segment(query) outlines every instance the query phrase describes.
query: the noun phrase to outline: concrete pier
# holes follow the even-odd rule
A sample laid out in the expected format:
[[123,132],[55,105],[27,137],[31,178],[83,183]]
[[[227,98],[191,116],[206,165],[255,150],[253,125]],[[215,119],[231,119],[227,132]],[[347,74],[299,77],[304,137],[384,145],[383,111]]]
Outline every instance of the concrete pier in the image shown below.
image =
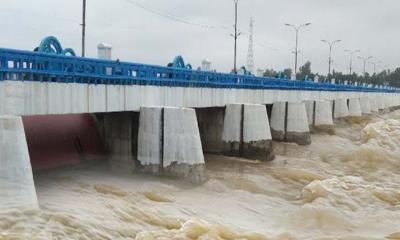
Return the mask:
[[187,108],[159,107],[142,107],[140,111],[138,145],[138,160],[143,167],[144,172],[184,179],[193,183],[201,183],[207,180],[205,169],[205,164],[195,110]]
[[382,97],[378,97],[376,98],[377,100],[378,107],[379,113],[385,113],[387,112],[385,100],[383,96]]
[[250,159],[256,159],[264,161],[269,161],[274,159],[274,156],[272,144],[272,140],[266,106],[264,105],[240,104],[230,104],[226,106],[222,136],[223,148],[223,153],[230,156],[238,156]]
[[9,210],[14,208],[25,209],[38,209],[38,204],[35,187],[33,179],[32,169],[28,149],[23,124],[21,117],[7,116],[0,116],[0,197],[0,211],[5,210]]
[[308,122],[311,131],[322,132],[326,132],[332,134],[334,131],[334,126],[332,113],[331,104],[329,101],[320,100],[318,101],[308,101],[305,103],[307,112]]
[[360,99],[358,98],[351,98],[348,100],[349,112],[349,117],[360,117],[362,116],[362,112],[360,103]]
[[333,115],[335,119],[337,119],[344,118],[349,116],[349,110],[347,102],[347,99],[337,99],[333,101]]
[[371,109],[371,113],[375,113],[379,112],[378,104],[377,101],[376,97],[369,97],[368,100],[369,98]]
[[273,139],[279,141],[292,142],[296,143],[300,145],[307,145],[311,143],[311,139],[306,109],[305,104],[301,102],[275,102],[272,109],[271,124],[271,133]]
[[97,114],[97,120],[100,130],[101,135],[104,141],[108,155],[108,161],[112,170],[130,173],[134,172],[136,169],[137,138],[139,113],[135,112],[117,112],[113,113]]
[[365,115],[371,114],[371,106],[370,99],[368,97],[364,97],[360,99],[360,103],[361,109],[362,114]]

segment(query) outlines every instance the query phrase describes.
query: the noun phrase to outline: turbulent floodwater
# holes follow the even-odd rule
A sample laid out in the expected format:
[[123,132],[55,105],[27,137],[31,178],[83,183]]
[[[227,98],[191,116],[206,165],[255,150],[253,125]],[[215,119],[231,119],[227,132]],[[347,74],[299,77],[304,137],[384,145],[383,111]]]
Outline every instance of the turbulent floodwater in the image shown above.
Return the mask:
[[312,136],[313,143],[307,147],[290,144],[275,143],[276,161],[265,163],[211,155],[206,156],[207,167],[210,180],[202,186],[195,187],[171,180],[139,175],[123,175],[111,172],[104,166],[87,166],[76,169],[54,171],[34,176],[41,211],[14,211],[0,214],[0,239],[185,239],[253,239],[400,239],[400,111],[386,115],[352,120],[339,124],[334,135],[316,134]]

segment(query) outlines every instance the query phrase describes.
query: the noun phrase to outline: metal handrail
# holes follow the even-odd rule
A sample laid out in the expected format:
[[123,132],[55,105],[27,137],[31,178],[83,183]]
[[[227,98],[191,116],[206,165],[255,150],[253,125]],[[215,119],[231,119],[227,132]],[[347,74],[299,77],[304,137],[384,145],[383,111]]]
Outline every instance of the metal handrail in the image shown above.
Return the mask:
[[5,80],[17,80],[30,81],[53,82],[100,84],[143,85],[149,85],[175,87],[197,87],[220,88],[267,89],[297,90],[316,91],[340,91],[363,92],[400,92],[398,88],[391,88],[371,87],[325,83],[318,83],[307,81],[295,81],[283,79],[267,77],[259,77],[248,75],[224,74],[226,73],[211,72],[181,68],[166,67],[146,64],[134,63],[68,56],[36,52],[0,48],[0,81]]

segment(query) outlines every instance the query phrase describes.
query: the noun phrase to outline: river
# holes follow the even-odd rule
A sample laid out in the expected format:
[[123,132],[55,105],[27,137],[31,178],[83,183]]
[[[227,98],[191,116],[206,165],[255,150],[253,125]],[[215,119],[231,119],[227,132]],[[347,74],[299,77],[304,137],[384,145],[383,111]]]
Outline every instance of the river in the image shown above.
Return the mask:
[[207,170],[210,180],[202,186],[195,186],[172,180],[143,175],[130,175],[112,172],[103,164],[89,165],[35,174],[35,184],[41,210],[12,210],[0,213],[0,240],[17,239],[135,239],[140,240],[163,239],[247,239],[251,240],[268,239],[400,239],[400,110],[385,115],[365,117],[361,119],[352,119],[339,123],[334,134],[313,134],[311,146],[298,146],[294,144],[274,143],[276,158],[273,162],[264,163],[256,161],[212,155],[206,155]]

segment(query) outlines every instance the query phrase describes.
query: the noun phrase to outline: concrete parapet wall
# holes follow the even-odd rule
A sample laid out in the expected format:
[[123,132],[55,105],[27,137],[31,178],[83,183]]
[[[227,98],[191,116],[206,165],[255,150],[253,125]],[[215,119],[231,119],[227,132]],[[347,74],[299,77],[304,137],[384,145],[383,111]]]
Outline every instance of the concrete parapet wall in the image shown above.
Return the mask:
[[223,144],[223,152],[228,155],[245,157],[245,158],[262,160],[266,161],[273,160],[274,156],[272,146],[272,140],[267,112],[265,105],[243,104],[230,104],[226,106],[224,121],[222,138]]
[[182,178],[195,183],[201,183],[207,180],[205,169],[205,164],[195,110],[187,108],[161,107],[142,107],[140,113],[139,128],[138,151],[138,159],[146,172],[156,173],[168,176]]
[[270,89],[260,90],[254,89],[200,88],[168,87],[141,85],[116,85],[69,83],[6,80],[0,82],[0,102],[8,102],[5,109],[0,107],[0,114],[31,115],[56,114],[113,112],[132,111],[139,111],[141,106],[164,106],[204,108],[215,107],[223,107],[228,104],[240,103],[261,104],[271,104],[275,102],[299,102],[307,100],[330,100],[342,98],[351,98],[391,96],[396,94],[384,93],[350,92],[306,91],[301,91]]
[[5,210],[9,210],[13,208],[26,209],[34,209],[38,208],[38,205],[31,164],[24,129],[21,117],[7,116],[0,116],[0,187],[1,191],[0,198],[0,211]]

